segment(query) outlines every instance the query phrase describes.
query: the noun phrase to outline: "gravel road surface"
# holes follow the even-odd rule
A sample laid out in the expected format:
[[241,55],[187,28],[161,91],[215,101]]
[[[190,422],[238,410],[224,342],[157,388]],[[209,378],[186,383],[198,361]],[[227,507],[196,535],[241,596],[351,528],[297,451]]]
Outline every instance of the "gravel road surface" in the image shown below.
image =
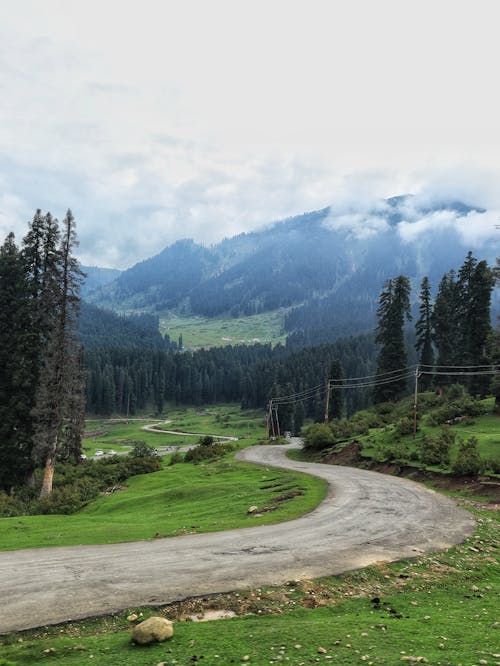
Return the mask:
[[329,495],[315,510],[299,519],[275,525],[111,545],[60,547],[14,551],[0,553],[0,633],[23,629],[106,613],[140,605],[167,603],[187,597],[280,583],[294,579],[319,577],[365,566],[371,563],[415,556],[422,552],[440,550],[461,542],[474,531],[474,521],[470,514],[458,508],[453,501],[410,481],[354,468],[297,462],[285,458],[286,450],[289,446],[260,446],[244,449],[237,455],[242,460],[307,472],[329,481]]

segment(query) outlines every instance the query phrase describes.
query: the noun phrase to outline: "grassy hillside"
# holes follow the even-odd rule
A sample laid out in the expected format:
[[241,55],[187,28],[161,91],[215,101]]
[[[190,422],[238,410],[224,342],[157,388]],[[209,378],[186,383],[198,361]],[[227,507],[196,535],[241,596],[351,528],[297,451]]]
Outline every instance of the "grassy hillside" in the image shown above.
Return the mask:
[[177,341],[180,335],[182,335],[184,347],[192,349],[204,347],[233,345],[237,344],[272,343],[284,342],[287,337],[283,335],[284,315],[287,310],[281,309],[270,312],[239,318],[211,318],[200,316],[179,316],[172,313],[166,313],[160,317],[160,330],[163,334],[167,333],[173,341]]
[[[324,498],[327,483],[319,479],[298,473],[276,470],[269,471],[257,466],[234,461],[234,452],[217,461],[196,464],[180,462],[169,466],[170,456],[164,456],[161,471],[136,476],[126,480],[122,489],[107,495],[101,495],[78,512],[68,515],[31,515],[0,518],[0,550],[49,546],[112,543],[191,533],[215,531],[274,523],[295,518],[313,509]],[[173,420],[171,427],[191,432],[229,435],[240,438],[232,445],[235,449],[257,443],[263,433],[261,412],[242,411],[234,406],[218,406],[206,410],[184,409],[172,410],[169,415]],[[156,447],[170,445],[195,444],[199,438],[142,431],[143,421],[117,422],[100,420],[87,423],[95,430],[102,429],[107,433],[85,441],[84,450],[91,455],[98,447],[106,453],[112,448],[118,451],[133,447],[133,441],[141,440]],[[269,508],[257,517],[246,513],[250,505]]]

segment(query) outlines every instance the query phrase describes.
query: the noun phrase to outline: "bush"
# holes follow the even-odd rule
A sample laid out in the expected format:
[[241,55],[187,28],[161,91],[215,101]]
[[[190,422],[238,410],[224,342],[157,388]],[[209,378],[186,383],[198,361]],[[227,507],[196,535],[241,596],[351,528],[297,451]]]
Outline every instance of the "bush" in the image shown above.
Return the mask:
[[180,463],[184,462],[184,457],[180,452],[176,451],[171,456],[168,463],[168,466],[172,466],[178,463]]
[[215,443],[211,445],[198,446],[186,452],[184,459],[185,462],[190,462],[197,463],[203,460],[217,460],[233,450],[233,446],[229,444]]
[[459,444],[459,449],[456,460],[453,465],[453,472],[460,475],[476,476],[485,470],[485,462],[481,458],[477,446],[478,442],[475,437],[472,437],[466,441],[461,440]]
[[413,433],[413,420],[407,417],[402,417],[398,422],[396,427],[396,431],[400,436],[408,435]]
[[305,430],[304,439],[304,448],[312,450],[321,450],[333,446],[334,442],[334,439],[332,431],[326,424],[314,423]]
[[13,497],[2,491],[0,491],[0,517],[9,517],[21,515],[23,514],[23,507],[15,497]]
[[390,462],[401,463],[409,459],[410,454],[408,445],[403,442],[392,442],[392,443],[381,447],[381,451],[382,457],[386,460]]
[[210,446],[214,444],[214,437],[210,435],[205,435],[198,440],[198,444],[202,446]]
[[500,458],[496,457],[491,457],[493,458],[486,459],[485,462],[485,469],[490,470],[494,474],[500,474]]
[[452,401],[432,411],[429,418],[430,425],[440,425],[444,424],[448,421],[452,421],[461,417],[474,417],[486,412],[487,410],[481,402],[473,399],[466,394],[463,398]]
[[448,433],[444,434],[433,437],[431,436],[425,436],[421,444],[420,451],[420,459],[424,464],[429,465],[448,466],[450,461],[450,452],[451,446],[455,438],[454,433],[451,438]]
[[157,456],[157,450],[147,444],[143,441],[137,441],[133,448],[128,455],[134,458],[141,458],[151,456]]
[[446,389],[445,396],[449,402],[464,399],[468,394],[466,389],[463,385],[455,383],[451,385]]

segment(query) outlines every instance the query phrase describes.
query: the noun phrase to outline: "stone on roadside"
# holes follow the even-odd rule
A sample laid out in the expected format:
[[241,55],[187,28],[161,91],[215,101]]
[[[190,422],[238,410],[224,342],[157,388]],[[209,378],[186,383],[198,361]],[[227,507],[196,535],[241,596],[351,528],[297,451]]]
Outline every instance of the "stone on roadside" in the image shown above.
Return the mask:
[[135,626],[132,633],[132,641],[141,645],[146,645],[152,643],[165,641],[173,636],[173,623],[165,618],[156,616],[153,616]]
[[256,512],[258,510],[258,506],[254,505],[252,505],[248,508],[247,512],[248,514],[252,514]]
[[127,616],[127,620],[132,622],[138,619],[138,615],[134,613],[130,614],[132,615]]

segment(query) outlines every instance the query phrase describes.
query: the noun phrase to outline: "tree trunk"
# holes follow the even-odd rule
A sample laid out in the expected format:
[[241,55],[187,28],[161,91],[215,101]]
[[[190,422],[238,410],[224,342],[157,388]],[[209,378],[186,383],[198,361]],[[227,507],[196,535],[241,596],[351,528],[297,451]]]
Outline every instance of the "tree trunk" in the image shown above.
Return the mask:
[[44,476],[39,498],[42,499],[47,496],[52,492],[52,487],[54,471],[54,457],[50,455],[46,457],[44,472]]

